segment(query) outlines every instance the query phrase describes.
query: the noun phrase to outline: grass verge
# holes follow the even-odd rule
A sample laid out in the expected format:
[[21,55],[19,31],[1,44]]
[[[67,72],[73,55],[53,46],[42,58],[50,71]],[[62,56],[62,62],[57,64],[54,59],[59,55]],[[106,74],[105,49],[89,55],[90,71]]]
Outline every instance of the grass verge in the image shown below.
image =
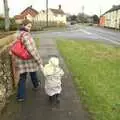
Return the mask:
[[78,91],[78,93],[81,97],[82,102],[87,105],[87,108],[91,115],[94,120],[120,120],[120,48],[115,48],[115,47],[94,42],[82,41],[77,41],[57,40],[57,45],[60,51],[64,58],[69,70],[72,72],[75,84]]

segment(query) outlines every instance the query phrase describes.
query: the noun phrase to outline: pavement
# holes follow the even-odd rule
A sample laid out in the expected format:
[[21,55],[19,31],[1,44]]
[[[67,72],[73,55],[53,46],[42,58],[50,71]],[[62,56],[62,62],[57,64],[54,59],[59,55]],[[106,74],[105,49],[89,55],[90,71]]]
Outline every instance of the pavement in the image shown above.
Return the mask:
[[17,103],[15,99],[15,95],[11,97],[8,101],[8,103],[3,111],[2,115],[0,118],[0,120],[89,120],[90,117],[88,113],[84,108],[84,105],[81,104],[80,98],[77,93],[75,87],[73,83],[72,78],[65,64],[63,59],[60,55],[58,49],[57,51],[55,40],[49,38],[45,38],[40,40],[40,52],[41,56],[43,59],[44,63],[47,63],[48,59],[52,56],[58,56],[60,60],[60,64],[64,70],[65,71],[65,75],[62,82],[63,82],[63,90],[61,96],[61,102],[59,106],[53,106],[48,102],[48,98],[45,94],[44,89],[44,78],[43,76],[39,71],[38,75],[41,82],[41,88],[40,90],[35,92],[35,91],[32,90],[32,86],[29,76],[28,78],[26,86],[26,93],[27,91],[26,101],[22,103]]

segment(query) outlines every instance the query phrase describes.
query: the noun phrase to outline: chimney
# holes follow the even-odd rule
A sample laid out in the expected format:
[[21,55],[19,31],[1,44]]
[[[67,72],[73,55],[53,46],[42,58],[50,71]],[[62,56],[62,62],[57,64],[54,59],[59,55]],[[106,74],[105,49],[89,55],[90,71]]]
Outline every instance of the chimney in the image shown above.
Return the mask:
[[32,8],[32,5],[29,7]]
[[61,10],[61,5],[59,5],[59,10]]
[[118,5],[113,5],[112,8],[116,8],[117,6]]

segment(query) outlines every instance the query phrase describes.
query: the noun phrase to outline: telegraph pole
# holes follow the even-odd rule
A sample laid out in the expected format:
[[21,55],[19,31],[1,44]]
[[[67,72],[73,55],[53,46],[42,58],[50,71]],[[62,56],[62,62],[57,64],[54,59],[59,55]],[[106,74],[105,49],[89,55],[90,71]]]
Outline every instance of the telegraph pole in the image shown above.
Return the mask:
[[101,7],[100,9],[100,18],[101,16]]
[[82,8],[83,20],[83,25],[84,23],[84,6],[83,4]]
[[48,28],[48,0],[46,0],[46,25]]
[[4,4],[4,9],[5,21],[5,31],[9,31],[10,23],[9,18],[9,14],[8,1],[7,0],[3,0]]

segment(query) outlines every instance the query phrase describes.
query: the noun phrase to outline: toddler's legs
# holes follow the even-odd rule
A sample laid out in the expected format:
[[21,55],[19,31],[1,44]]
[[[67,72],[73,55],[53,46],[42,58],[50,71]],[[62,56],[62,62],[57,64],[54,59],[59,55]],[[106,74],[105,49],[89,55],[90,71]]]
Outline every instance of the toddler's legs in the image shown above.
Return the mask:
[[51,104],[55,104],[53,103],[58,104],[60,104],[60,94],[56,94],[52,96],[49,96],[49,100]]
[[52,103],[54,103],[55,99],[55,95],[51,96],[49,96],[49,101]]
[[56,102],[58,105],[60,102],[60,94],[55,94]]

